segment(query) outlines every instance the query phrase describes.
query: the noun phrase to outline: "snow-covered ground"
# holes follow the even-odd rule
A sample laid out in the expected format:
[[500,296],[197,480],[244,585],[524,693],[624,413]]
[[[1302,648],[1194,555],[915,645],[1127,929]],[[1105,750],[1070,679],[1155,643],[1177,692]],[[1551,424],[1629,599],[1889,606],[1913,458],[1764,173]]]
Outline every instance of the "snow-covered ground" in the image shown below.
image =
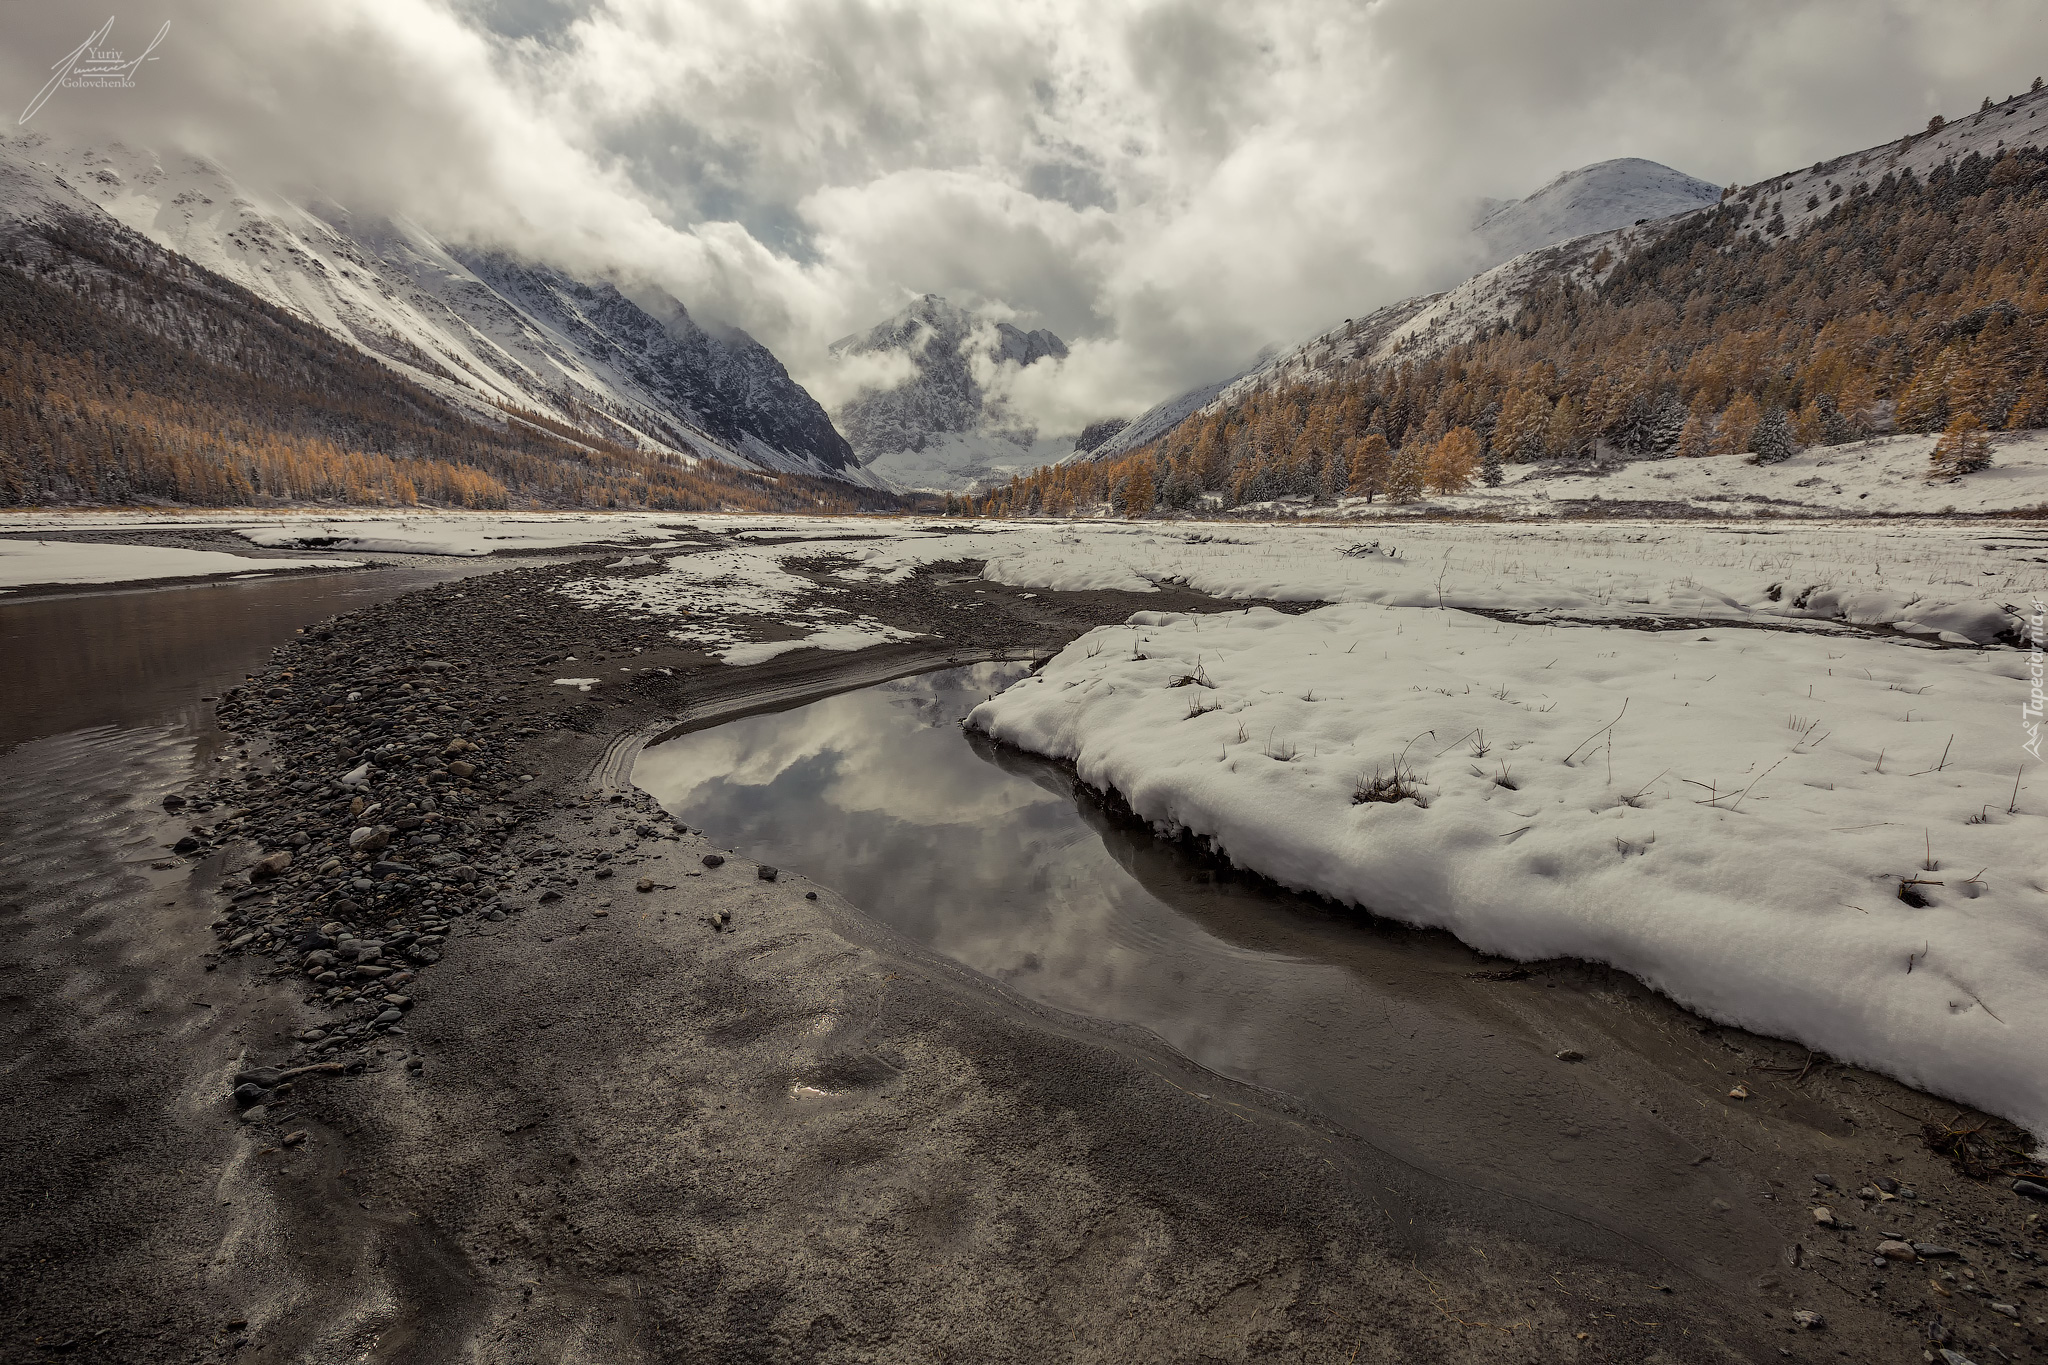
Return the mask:
[[[1076,762],[1089,781],[1114,787],[1151,820],[1208,837],[1245,867],[1522,958],[1567,954],[1616,964],[1706,1013],[1878,1068],[2048,1132],[2048,1026],[2048,824],[2022,711],[2033,683],[2023,634],[2048,589],[2048,526],[2032,520],[1408,521],[1390,523],[978,522],[862,517],[446,514],[244,518],[8,517],[0,529],[236,524],[269,544],[337,540],[447,555],[602,542],[618,566],[646,571],[563,588],[574,599],[640,614],[735,665],[802,648],[853,649],[909,638],[785,563],[832,554],[851,582],[899,582],[925,564],[982,561],[988,580],[1029,590],[1192,588],[1221,597],[1324,604],[1295,617],[1266,610],[1189,618],[1146,613],[1081,639],[1041,673],[982,708],[974,722],[1003,739]],[[125,580],[145,561],[265,571],[298,564],[204,552],[14,541],[0,550],[65,556]],[[1795,484],[1815,470],[1903,467],[1923,458],[1914,437],[1762,471]],[[1420,799],[1354,802],[1376,773],[1412,782]],[[1757,470],[1726,461],[1669,461],[1682,470]]]
[[511,550],[535,551],[593,544],[616,544],[636,547],[672,547],[679,543],[676,533],[660,525],[669,518],[572,515],[448,514],[414,517],[382,518],[301,518],[236,528],[238,535],[265,548],[332,548],[346,551],[480,557]]
[[36,586],[72,586],[229,576],[246,577],[300,569],[361,568],[360,561],[328,559],[308,560],[251,557],[222,552],[146,546],[0,539],[0,591]]
[[[675,639],[703,646],[730,665],[751,665],[803,647],[847,652],[916,635],[830,604],[834,589],[822,588],[783,569],[778,560],[790,554],[815,552],[815,543],[680,555],[668,559],[663,573],[580,582],[558,590],[575,601],[629,611],[669,623]],[[801,639],[755,640],[753,623],[764,620],[805,631]]]
[[1560,473],[1545,463],[1507,466],[1503,485],[1397,506],[1351,499],[1339,504],[1339,515],[1496,514],[1519,518],[1556,515],[1564,504],[1594,501],[1682,503],[1707,514],[1746,515],[1757,512],[1834,517],[1903,514],[2034,512],[2048,508],[2048,432],[2026,431],[1999,435],[1993,446],[1993,467],[1958,479],[1929,479],[1929,460],[1937,438],[1932,435],[1895,435],[1833,447],[1812,447],[1778,464],[1754,465],[1741,455],[1635,461],[1602,473]]
[[[1413,923],[1442,926],[1476,947],[1523,960],[1566,955],[1614,964],[1706,1014],[1877,1068],[2048,1132],[2048,886],[2048,807],[2021,778],[2029,657],[2017,651],[1909,650],[1879,639],[1721,628],[1656,631],[1504,622],[1460,611],[1341,604],[1294,617],[1263,609],[1220,617],[1146,614],[1079,639],[1040,673],[977,709],[969,723],[1006,742],[1075,763],[1085,781],[1120,792],[1145,819],[1207,839],[1242,867]],[[1409,799],[1359,799],[1398,778]]]

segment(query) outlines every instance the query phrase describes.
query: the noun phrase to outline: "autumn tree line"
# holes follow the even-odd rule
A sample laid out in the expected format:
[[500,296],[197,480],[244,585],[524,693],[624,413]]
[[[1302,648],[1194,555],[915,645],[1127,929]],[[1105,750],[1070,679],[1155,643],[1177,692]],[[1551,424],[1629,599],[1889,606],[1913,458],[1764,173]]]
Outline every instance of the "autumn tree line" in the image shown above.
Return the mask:
[[766,476],[703,459],[691,463],[594,438],[546,414],[506,408],[501,423],[466,414],[334,338],[132,234],[119,238],[60,227],[18,234],[0,248],[0,506],[163,503],[226,507],[274,502],[487,508],[544,506],[708,510],[852,512],[877,498],[836,481],[792,475]]
[[1834,207],[1790,238],[1770,182],[1730,195],[1714,210],[1685,219],[1620,259],[1593,262],[1606,274],[1594,285],[1558,277],[1527,294],[1516,314],[1478,337],[1422,358],[1374,362],[1362,355],[1324,366],[1316,383],[1276,383],[1191,417],[1155,441],[1121,458],[1042,469],[972,499],[948,500],[951,511],[980,516],[1057,515],[1104,506],[1130,515],[1213,503],[1231,507],[1287,496],[1408,500],[1500,481],[1508,463],[1745,454],[1768,464],[1800,450],[1895,431],[1941,433],[1930,475],[1953,478],[1988,464],[1993,432],[2048,426],[2048,154],[2031,148],[1944,164],[1921,179],[1908,170],[1829,189]]

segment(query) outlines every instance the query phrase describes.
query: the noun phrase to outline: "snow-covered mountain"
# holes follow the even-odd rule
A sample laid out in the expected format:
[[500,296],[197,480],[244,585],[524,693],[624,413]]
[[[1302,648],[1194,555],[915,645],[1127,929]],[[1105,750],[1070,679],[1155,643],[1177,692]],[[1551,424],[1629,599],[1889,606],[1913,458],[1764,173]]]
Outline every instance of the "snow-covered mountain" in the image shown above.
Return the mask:
[[1402,300],[1345,320],[1290,348],[1270,350],[1237,375],[1189,390],[1146,411],[1114,439],[1069,460],[1114,459],[1158,438],[1190,416],[1266,385],[1324,377],[1350,363],[1384,360],[1400,347],[1456,334],[1463,337],[1517,303],[1532,281],[1567,271],[1585,272],[1606,240],[1645,224],[1717,203],[1719,188],[1652,161],[1623,157],[1564,173],[1524,200],[1487,200],[1473,231],[1472,252],[1486,267],[1452,291]]
[[119,144],[78,149],[33,133],[0,138],[0,217],[58,216],[87,226],[100,213],[374,356],[404,377],[469,409],[500,419],[504,407],[528,410],[579,431],[650,451],[709,457],[743,467],[811,473],[874,485],[821,407],[764,347],[739,330],[700,326],[680,302],[656,290],[574,278],[560,270],[448,245],[406,220],[361,216],[328,201],[297,199],[244,186],[210,161]]
[[843,360],[896,360],[907,377],[892,386],[865,389],[833,413],[866,470],[898,488],[957,491],[1043,465],[1072,452],[1071,440],[1047,439],[1009,411],[1000,394],[1005,371],[1067,357],[1066,344],[1049,330],[1025,331],[1003,320],[958,307],[939,296],[926,293],[877,326],[834,342],[830,352]]
[[1551,244],[1672,216],[1719,202],[1720,188],[1658,163],[1635,157],[1603,161],[1561,175],[1526,198],[1494,207],[1476,222],[1473,234],[1484,250],[1484,263],[1488,267]]

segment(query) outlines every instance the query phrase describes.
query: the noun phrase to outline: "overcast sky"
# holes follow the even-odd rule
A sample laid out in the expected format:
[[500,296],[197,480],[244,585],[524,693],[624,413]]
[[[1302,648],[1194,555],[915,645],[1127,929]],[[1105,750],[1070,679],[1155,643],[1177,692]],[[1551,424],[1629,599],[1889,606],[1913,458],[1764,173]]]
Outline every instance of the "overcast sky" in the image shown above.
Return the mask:
[[[2048,66],[2048,4],[2041,0],[1384,0],[1377,3],[983,0],[135,0],[119,9],[111,45],[138,50],[166,18],[172,29],[132,91],[60,91],[30,125],[64,138],[106,137],[203,152],[255,185],[312,184],[355,208],[400,210],[446,236],[516,249],[574,268],[644,274],[703,316],[742,324],[829,397],[828,341],[883,318],[916,292],[999,305],[1076,343],[1061,373],[1023,395],[1053,430],[1143,405],[1230,370],[1257,348],[1462,277],[1463,230],[1479,197],[1525,195],[1561,171],[1610,157],[1643,156],[1725,185],[1866,146],[2023,89]],[[0,69],[15,119],[56,59],[104,21],[114,0],[1,0]]]

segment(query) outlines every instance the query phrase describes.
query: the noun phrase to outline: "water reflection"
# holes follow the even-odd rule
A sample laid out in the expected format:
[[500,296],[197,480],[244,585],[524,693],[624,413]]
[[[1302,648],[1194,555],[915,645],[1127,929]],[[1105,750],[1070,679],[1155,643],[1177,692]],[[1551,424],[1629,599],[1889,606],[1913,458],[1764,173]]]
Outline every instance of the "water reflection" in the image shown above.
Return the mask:
[[188,729],[203,729],[210,719],[203,698],[240,681],[301,625],[380,602],[427,584],[502,569],[502,565],[392,570],[62,595],[26,600],[0,599],[0,747],[91,726],[128,726],[173,720]]
[[910,938],[1057,1009],[1142,1027],[1203,1066],[1290,1097],[1403,1158],[1659,1240],[1663,1224],[1717,1196],[1716,1176],[1691,1165],[1694,1150],[1656,1116],[1658,1104],[1556,1063],[1551,1054],[1562,1045],[1632,1050],[1652,1090],[1695,1084],[1659,1070],[1677,1064],[1636,1022],[1591,1011],[1581,993],[1474,977],[1490,963],[1440,933],[1403,929],[1231,874],[1109,809],[1063,768],[965,734],[957,724],[974,704],[1023,675],[1024,665],[991,664],[910,678],[674,739],[641,754],[634,779],[680,818],[742,854],[810,875]]

